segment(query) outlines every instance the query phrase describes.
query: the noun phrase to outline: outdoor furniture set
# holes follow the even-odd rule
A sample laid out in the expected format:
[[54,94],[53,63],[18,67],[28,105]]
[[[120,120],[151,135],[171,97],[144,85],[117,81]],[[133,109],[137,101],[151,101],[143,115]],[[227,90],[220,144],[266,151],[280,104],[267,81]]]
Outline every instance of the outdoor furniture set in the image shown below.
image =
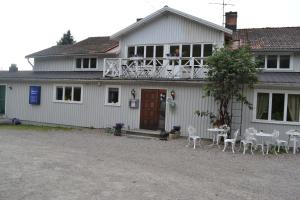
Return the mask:
[[[220,148],[219,144],[222,137],[224,140],[224,147],[223,151],[225,151],[229,144],[231,144],[232,152],[235,153],[235,147],[237,142],[240,141],[240,146],[239,150],[241,150],[243,144],[243,155],[250,147],[250,153],[254,154],[253,150],[257,150],[260,146],[261,151],[264,156],[265,152],[265,147],[267,155],[271,150],[273,146],[275,155],[280,152],[280,148],[283,147],[286,153],[288,153],[291,141],[293,144],[293,154],[296,154],[297,149],[297,145],[299,145],[300,139],[300,131],[294,130],[290,130],[285,133],[288,135],[288,140],[283,140],[279,138],[280,134],[278,130],[275,130],[271,133],[266,133],[262,131],[258,131],[252,127],[245,130],[243,137],[239,141],[238,139],[239,129],[232,133],[232,138],[228,138],[228,135],[231,128],[226,125],[222,125],[224,126],[213,128],[209,128],[207,131],[213,134],[213,141],[212,145],[216,145]],[[196,144],[201,142],[201,137],[197,134],[197,130],[192,126],[188,126],[188,145],[190,145],[190,142],[193,141],[193,147],[196,148]]]

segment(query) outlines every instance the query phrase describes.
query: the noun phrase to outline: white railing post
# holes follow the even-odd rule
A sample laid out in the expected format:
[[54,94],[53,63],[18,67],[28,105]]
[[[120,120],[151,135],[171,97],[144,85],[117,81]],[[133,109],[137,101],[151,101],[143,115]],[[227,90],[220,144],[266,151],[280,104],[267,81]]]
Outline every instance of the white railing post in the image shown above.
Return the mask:
[[192,57],[190,63],[191,61],[190,65],[191,63],[191,73],[190,74],[192,80],[194,77],[194,59],[196,58]]
[[118,74],[120,78],[122,75],[122,58],[119,58],[119,67],[118,65],[119,73]]
[[106,75],[106,58],[104,58],[103,72],[103,77],[107,76]]

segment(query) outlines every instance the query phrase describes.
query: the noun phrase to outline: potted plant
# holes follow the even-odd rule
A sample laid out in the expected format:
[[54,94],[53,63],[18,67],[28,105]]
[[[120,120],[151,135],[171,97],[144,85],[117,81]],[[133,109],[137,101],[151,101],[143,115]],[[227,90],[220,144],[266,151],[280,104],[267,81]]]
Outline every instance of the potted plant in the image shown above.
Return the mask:
[[122,129],[124,125],[123,123],[116,123],[116,125],[114,127],[115,130],[114,133],[115,136],[121,136],[122,134]]

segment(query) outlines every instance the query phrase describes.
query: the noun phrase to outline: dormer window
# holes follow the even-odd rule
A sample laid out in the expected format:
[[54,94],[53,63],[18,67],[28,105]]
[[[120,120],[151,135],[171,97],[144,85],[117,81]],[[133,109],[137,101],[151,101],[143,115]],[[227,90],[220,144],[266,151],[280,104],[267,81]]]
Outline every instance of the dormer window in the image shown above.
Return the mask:
[[97,68],[97,58],[76,58],[76,69],[93,69]]
[[260,65],[261,68],[268,69],[272,70],[272,69],[276,70],[277,69],[291,69],[291,56],[289,55],[278,55],[274,54],[272,55],[257,55],[255,59],[259,61]]

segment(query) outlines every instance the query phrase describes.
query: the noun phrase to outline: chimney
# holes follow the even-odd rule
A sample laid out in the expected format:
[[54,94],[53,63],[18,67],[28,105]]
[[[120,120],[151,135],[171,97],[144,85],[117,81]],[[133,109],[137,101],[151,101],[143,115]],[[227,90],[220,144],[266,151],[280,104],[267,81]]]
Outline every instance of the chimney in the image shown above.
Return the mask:
[[225,15],[225,27],[234,31],[237,29],[237,12],[233,12],[229,11],[231,12],[226,12]]
[[11,66],[9,68],[9,72],[18,72],[18,69],[16,64],[11,64]]
[[137,22],[143,19],[144,18],[137,18],[136,21]]

